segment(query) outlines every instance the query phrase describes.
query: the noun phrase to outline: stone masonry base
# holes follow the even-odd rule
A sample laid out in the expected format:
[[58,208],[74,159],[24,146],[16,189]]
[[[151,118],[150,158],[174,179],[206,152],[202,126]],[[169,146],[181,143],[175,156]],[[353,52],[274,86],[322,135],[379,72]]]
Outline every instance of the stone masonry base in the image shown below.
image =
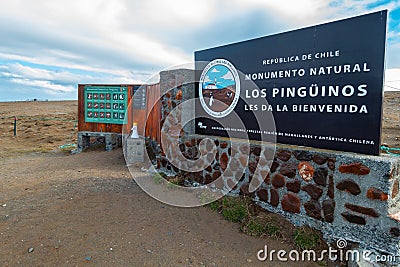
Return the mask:
[[121,134],[113,133],[93,132],[82,131],[78,132],[78,145],[77,150],[76,152],[80,153],[94,143],[105,143],[105,150],[108,151],[112,150],[114,148],[120,147],[122,144],[122,139]]
[[[400,159],[389,156],[370,156],[348,153],[309,149],[291,146],[277,145],[275,153],[273,147],[255,142],[248,145],[239,141],[231,142],[222,138],[211,138],[218,150],[214,159],[203,171],[193,173],[181,170],[180,166],[175,166],[167,159],[177,153],[182,153],[188,160],[197,160],[202,149],[206,151],[209,147],[201,148],[199,144],[204,137],[194,135],[182,139],[178,145],[180,151],[159,155],[157,162],[158,171],[179,173],[201,184],[208,184],[217,189],[236,194],[250,195],[261,206],[270,211],[281,214],[297,226],[307,225],[322,231],[326,239],[332,241],[340,238],[358,243],[360,247],[394,255],[400,255],[400,208],[399,179]],[[218,185],[212,182],[221,177],[223,182]]]

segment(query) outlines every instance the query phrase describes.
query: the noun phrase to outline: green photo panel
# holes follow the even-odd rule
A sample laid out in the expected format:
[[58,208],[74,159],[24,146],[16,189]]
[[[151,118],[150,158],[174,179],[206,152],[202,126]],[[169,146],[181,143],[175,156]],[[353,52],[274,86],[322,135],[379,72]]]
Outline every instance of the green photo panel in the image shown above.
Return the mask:
[[127,107],[128,90],[127,86],[84,86],[85,108],[85,122],[101,123],[120,124],[126,124],[126,119],[125,114]]

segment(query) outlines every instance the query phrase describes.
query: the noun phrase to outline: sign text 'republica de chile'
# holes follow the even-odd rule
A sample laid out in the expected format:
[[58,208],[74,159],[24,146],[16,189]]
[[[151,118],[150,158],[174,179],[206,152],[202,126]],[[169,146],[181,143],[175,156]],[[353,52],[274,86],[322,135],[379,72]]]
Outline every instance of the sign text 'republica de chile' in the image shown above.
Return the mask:
[[[380,146],[384,63],[387,15],[387,10],[283,33],[195,52],[196,70],[196,79],[199,83],[196,93],[201,103],[196,109],[196,134],[227,136],[238,138],[250,137],[255,140],[275,140],[282,143],[378,155]],[[272,113],[276,125],[255,120]],[[236,113],[242,122],[234,118]]]

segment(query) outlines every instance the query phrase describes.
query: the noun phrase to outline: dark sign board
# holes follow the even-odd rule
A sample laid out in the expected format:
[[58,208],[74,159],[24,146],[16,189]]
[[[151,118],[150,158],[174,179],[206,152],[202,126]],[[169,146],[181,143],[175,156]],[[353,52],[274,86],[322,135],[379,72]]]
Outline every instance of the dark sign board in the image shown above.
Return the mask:
[[84,86],[85,110],[85,122],[103,123],[118,124],[125,124],[126,122],[125,114],[127,106],[128,89],[127,86]]
[[[245,131],[251,139],[262,140],[275,137],[278,143],[282,143],[378,155],[380,146],[385,45],[386,36],[387,10],[374,13],[251,40],[195,52],[196,70],[196,79],[199,83],[196,94],[201,104],[196,109],[196,133],[201,134],[242,138]],[[258,119],[271,112],[275,121],[275,125],[265,124]],[[234,119],[234,113],[239,116],[243,127]]]
[[146,109],[146,86],[134,86],[134,91],[133,104],[133,108],[136,109]]

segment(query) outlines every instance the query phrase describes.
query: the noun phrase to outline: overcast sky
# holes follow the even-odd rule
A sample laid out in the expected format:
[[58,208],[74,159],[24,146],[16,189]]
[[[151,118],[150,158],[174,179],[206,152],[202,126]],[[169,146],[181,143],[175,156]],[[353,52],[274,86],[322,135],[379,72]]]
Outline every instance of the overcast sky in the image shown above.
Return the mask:
[[0,101],[34,99],[77,99],[77,83],[142,83],[163,69],[193,61],[193,51],[278,33],[385,9],[389,9],[388,38],[386,56],[386,89],[400,88],[400,1],[342,0],[333,1],[323,0],[130,0],[20,0],[6,1],[2,0],[0,6]]

